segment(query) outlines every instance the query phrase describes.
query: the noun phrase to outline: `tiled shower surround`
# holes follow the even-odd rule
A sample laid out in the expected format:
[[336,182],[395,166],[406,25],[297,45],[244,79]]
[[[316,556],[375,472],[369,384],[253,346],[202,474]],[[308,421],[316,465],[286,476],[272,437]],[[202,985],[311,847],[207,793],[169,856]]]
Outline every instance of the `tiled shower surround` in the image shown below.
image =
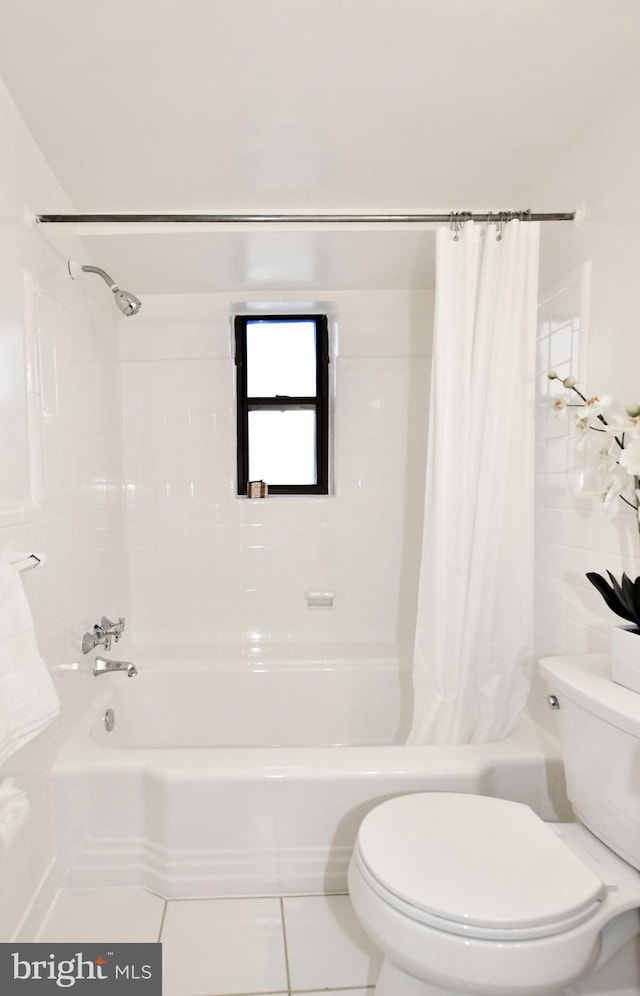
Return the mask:
[[[262,500],[237,497],[235,478],[235,368],[231,350],[230,315],[234,300],[225,294],[146,298],[144,315],[120,327],[124,406],[126,487],[132,607],[136,639],[145,642],[245,644],[288,641],[400,643],[408,646],[412,631],[421,526],[433,296],[430,292],[379,291],[324,294],[338,320],[331,365],[336,390],[332,421],[334,493],[328,496],[271,496]],[[307,591],[334,591],[334,608],[309,608],[304,597]],[[277,295],[272,311],[283,304]]]

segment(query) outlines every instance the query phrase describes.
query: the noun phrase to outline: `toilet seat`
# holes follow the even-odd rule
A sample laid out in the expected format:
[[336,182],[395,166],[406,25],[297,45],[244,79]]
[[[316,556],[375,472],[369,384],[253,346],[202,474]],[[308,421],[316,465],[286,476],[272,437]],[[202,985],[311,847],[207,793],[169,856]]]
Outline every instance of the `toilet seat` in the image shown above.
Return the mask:
[[355,863],[370,888],[384,901],[412,919],[449,934],[495,941],[519,941],[558,935],[588,920],[600,909],[607,890],[601,879],[579,859],[529,807],[502,799],[454,793],[424,793],[394,798],[370,812],[361,824],[354,854]]

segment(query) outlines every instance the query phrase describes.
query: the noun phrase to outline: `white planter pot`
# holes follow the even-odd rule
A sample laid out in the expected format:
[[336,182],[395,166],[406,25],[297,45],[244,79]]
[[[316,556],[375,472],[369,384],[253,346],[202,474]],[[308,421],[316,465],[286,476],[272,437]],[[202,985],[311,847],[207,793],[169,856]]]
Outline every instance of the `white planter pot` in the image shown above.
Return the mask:
[[611,636],[611,674],[613,681],[627,688],[640,693],[640,631],[634,626],[621,627],[612,627]]

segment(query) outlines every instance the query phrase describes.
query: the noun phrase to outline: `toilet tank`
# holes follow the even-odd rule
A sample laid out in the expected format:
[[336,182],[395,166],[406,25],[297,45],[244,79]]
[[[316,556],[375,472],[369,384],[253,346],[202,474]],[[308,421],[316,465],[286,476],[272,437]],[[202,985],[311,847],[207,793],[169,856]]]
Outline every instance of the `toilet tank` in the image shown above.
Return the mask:
[[572,655],[545,658],[540,661],[540,671],[552,694],[557,697],[559,704],[558,716],[568,796],[577,818],[603,842],[634,867],[640,870],[640,695],[614,683],[611,678],[609,657],[599,655]]

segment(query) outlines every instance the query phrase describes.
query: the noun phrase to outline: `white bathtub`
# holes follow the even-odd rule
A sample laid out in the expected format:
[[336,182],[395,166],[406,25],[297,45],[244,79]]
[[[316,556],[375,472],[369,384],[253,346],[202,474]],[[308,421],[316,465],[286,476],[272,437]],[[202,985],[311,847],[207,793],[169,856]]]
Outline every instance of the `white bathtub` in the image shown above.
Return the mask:
[[[211,659],[144,660],[140,653],[130,655],[140,669],[136,679],[117,672],[96,678],[96,699],[90,715],[84,716],[54,765],[61,848],[72,887],[137,884],[171,898],[344,891],[349,857],[360,820],[373,805],[396,794],[422,790],[471,791],[529,802],[544,819],[563,817],[558,746],[525,716],[506,742],[484,746],[402,747],[402,689],[395,657],[306,655],[306,659],[265,658],[216,662]],[[108,734],[102,718],[108,708],[115,714],[115,728]]]

